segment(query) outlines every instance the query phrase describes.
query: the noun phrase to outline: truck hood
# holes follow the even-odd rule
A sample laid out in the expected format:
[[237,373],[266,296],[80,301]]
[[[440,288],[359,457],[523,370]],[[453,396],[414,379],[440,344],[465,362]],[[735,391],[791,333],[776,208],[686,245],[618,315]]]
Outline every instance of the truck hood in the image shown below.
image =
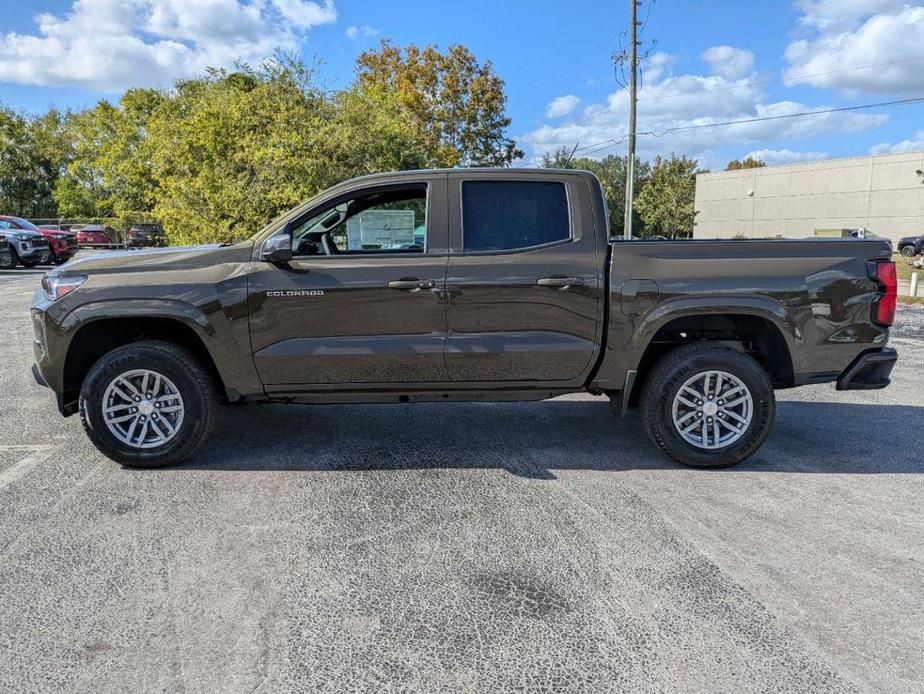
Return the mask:
[[63,275],[82,274],[86,275],[131,272],[148,272],[166,269],[172,270],[201,268],[226,262],[239,262],[249,259],[253,244],[249,241],[232,245],[208,245],[117,251],[109,251],[86,257],[73,260],[48,274],[59,274]]

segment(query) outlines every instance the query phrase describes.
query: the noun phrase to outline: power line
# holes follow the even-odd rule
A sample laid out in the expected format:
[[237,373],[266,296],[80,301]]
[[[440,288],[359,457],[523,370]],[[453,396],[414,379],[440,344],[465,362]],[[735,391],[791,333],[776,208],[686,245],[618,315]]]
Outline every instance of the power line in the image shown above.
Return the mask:
[[726,126],[813,116],[841,112],[861,110],[889,106],[907,105],[924,102],[924,96],[906,99],[875,103],[825,109],[813,111],[767,116],[745,119],[687,126],[681,126],[670,128],[660,132],[648,131],[640,134],[648,135],[659,138],[670,133]]
[[[670,128],[660,132],[648,131],[638,131],[638,136],[651,136],[659,138],[673,132],[701,129],[766,121],[798,118],[839,112],[860,110],[890,106],[909,105],[924,102],[924,96],[906,99],[818,110],[745,119]],[[575,153],[582,153],[586,156],[593,153],[625,142],[627,138],[624,136],[620,138],[612,138],[589,144],[578,148]]]

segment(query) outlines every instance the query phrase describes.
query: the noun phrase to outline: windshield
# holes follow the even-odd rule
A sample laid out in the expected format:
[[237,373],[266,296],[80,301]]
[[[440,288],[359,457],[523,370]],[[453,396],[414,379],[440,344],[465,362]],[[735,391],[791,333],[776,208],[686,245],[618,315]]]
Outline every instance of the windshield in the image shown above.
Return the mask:
[[21,218],[15,217],[10,217],[11,220],[21,229],[36,231],[41,231],[38,227],[27,220]]

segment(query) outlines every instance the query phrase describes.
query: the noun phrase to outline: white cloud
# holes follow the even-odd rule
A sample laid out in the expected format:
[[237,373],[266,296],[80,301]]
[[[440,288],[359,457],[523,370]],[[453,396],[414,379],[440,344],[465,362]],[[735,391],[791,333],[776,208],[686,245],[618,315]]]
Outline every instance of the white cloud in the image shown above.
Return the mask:
[[46,13],[36,16],[37,34],[10,32],[0,36],[0,81],[49,86],[75,86],[104,91],[116,91],[132,86],[167,85],[175,79],[201,73],[207,67],[230,67],[237,59],[253,63],[272,56],[275,50],[297,50],[308,28],[336,20],[336,12],[332,0],[323,3],[288,0],[259,1],[251,3],[233,0],[74,0],[68,12],[60,15]]
[[[698,158],[710,166],[717,161],[713,154],[715,150],[732,147],[740,150],[747,146],[784,140],[808,139],[822,134],[855,132],[884,123],[888,116],[855,112],[839,112],[792,118],[785,116],[824,109],[826,107],[785,100],[768,101],[757,85],[747,79],[731,79],[718,75],[668,74],[659,81],[647,80],[639,93],[639,153],[648,158],[673,151]],[[600,157],[610,153],[622,153],[627,132],[628,98],[624,89],[611,94],[605,103],[589,105],[564,123],[546,125],[525,134],[521,139],[534,158],[580,142],[581,148],[596,147],[578,152],[578,156]],[[769,120],[728,125],[715,124],[765,117]]]
[[760,160],[770,165],[819,161],[830,158],[826,152],[806,151],[799,152],[784,148],[785,149],[761,149],[749,152],[744,158],[750,157]]
[[351,40],[358,40],[361,38],[369,38],[377,36],[379,34],[379,30],[369,25],[364,25],[360,26],[355,25],[348,27],[344,33],[347,38]]
[[669,70],[674,61],[674,56],[668,53],[659,51],[652,54],[643,62],[642,67],[643,81],[657,82]]
[[571,114],[581,102],[580,98],[574,95],[567,95],[557,97],[546,106],[546,117],[550,119],[557,119]]
[[837,31],[849,28],[858,22],[876,14],[898,10],[909,4],[906,0],[797,0],[796,6],[803,13],[798,22],[804,26],[826,31]]
[[874,146],[869,149],[870,155],[876,155],[924,151],[924,130],[918,130],[909,138],[897,143],[881,143]]
[[736,79],[746,76],[752,71],[754,63],[754,56],[751,51],[726,45],[712,46],[701,54],[701,58],[709,64],[712,73],[729,79]]
[[787,84],[807,84],[821,88],[836,89],[847,94],[868,93],[920,93],[924,86],[924,7],[893,0],[832,0],[825,2],[810,0],[799,4],[805,15],[799,20],[806,33],[786,47],[785,56],[788,65],[783,74]]
[[323,5],[317,2],[302,0],[272,0],[273,4],[284,18],[299,28],[306,29],[316,26],[335,22],[337,18],[337,13],[332,0],[325,0]]

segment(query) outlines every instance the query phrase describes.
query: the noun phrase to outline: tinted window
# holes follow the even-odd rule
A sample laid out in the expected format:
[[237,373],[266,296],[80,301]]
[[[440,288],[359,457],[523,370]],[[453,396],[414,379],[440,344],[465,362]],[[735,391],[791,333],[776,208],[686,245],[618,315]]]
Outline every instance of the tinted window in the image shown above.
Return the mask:
[[565,185],[558,182],[488,181],[468,181],[463,183],[462,192],[463,222],[463,243],[465,252],[522,249],[565,240],[570,237],[569,211]]

